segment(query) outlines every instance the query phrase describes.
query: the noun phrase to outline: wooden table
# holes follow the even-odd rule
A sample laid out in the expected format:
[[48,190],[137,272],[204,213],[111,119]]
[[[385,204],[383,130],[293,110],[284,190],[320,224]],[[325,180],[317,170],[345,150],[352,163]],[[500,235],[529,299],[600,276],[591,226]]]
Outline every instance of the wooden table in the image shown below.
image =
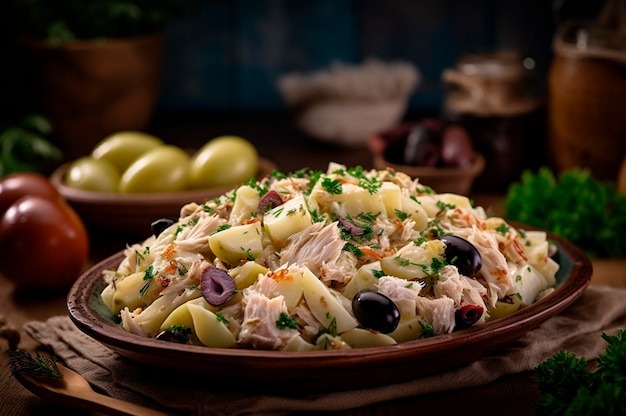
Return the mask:
[[[277,135],[275,130],[262,123],[240,125],[231,120],[207,123],[194,119],[158,124],[155,131],[168,141],[178,138],[178,143],[184,146],[195,146],[209,138],[222,134],[234,133],[253,138],[262,155],[274,160],[283,171],[293,171],[305,166],[316,169],[324,169],[329,161],[336,161],[351,166],[360,165],[371,168],[371,158],[366,149],[339,149],[303,138],[283,122],[283,130]],[[416,397],[373,405],[340,413],[346,415],[413,414],[419,409],[420,413],[454,414],[453,412],[465,414],[499,412],[506,408],[507,414],[531,414],[539,397],[530,373],[504,378],[486,386],[420,397]],[[53,316],[67,314],[65,302],[66,290],[36,296],[31,292],[24,293],[16,291],[13,284],[0,275],[0,316],[19,329],[23,323],[32,320],[44,320]],[[48,403],[25,390],[12,376],[9,370],[7,353],[0,356],[0,415],[26,415],[49,414],[56,410],[61,413],[78,414],[74,411]],[[591,283],[626,288],[626,262],[608,262],[594,262],[594,274]],[[122,250],[126,242],[121,236],[107,235],[90,229],[91,253],[91,264]],[[502,196],[486,193],[471,195],[475,202],[493,213],[502,213]],[[36,347],[35,342],[22,333],[21,349],[32,350]],[[6,342],[0,340],[3,353],[7,348]]]

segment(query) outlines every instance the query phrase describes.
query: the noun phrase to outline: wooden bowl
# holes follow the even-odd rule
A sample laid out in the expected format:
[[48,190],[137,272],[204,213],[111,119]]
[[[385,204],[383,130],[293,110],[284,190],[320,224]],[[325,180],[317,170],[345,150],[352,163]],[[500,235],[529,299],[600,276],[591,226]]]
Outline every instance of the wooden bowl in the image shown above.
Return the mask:
[[[77,212],[86,225],[98,228],[108,232],[147,238],[151,233],[151,222],[161,218],[169,218],[178,219],[181,208],[186,204],[192,202],[200,203],[230,191],[236,186],[230,186],[163,193],[141,194],[127,194],[86,191],[64,185],[64,177],[69,165],[68,163],[61,166],[52,173],[50,180],[68,202]],[[274,163],[264,158],[260,158],[257,178],[261,178],[271,173],[277,167]]]
[[[559,246],[555,260],[560,264],[556,289],[540,300],[510,315],[450,333],[398,344],[392,346],[299,352],[257,350],[238,348],[228,349],[173,343],[128,333],[121,328],[116,317],[106,308],[100,296],[105,284],[102,277],[103,270],[116,268],[124,258],[124,253],[120,252],[95,265],[79,278],[69,291],[67,305],[70,318],[79,330],[137,364],[161,369],[164,377],[170,377],[174,381],[183,376],[180,372],[218,380],[222,388],[241,391],[275,393],[278,384],[281,392],[326,392],[375,387],[444,372],[473,362],[504,346],[563,310],[580,297],[590,282],[592,271],[591,262],[583,252],[571,243],[548,232],[548,237]],[[536,229],[515,224],[517,228]]]
[[440,167],[416,166],[396,164],[388,161],[381,154],[374,154],[373,161],[374,168],[381,170],[390,168],[398,172],[403,172],[415,179],[417,178],[421,184],[428,186],[438,193],[453,193],[463,195],[469,195],[470,191],[475,180],[483,171],[485,167],[485,158],[479,153],[475,153],[473,163],[468,167]]

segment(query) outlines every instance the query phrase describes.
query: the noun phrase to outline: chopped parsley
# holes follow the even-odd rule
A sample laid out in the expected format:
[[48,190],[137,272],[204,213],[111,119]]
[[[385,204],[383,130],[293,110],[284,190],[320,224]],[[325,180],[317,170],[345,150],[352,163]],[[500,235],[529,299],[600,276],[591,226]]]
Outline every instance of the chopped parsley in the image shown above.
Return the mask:
[[395,213],[398,218],[402,221],[403,221],[411,217],[411,215],[398,209],[395,209]]
[[354,244],[348,242],[344,244],[343,250],[349,252],[353,254],[358,258],[362,257],[364,254],[362,250]]
[[285,312],[281,312],[279,316],[279,318],[276,322],[277,327],[280,329],[293,329],[297,328],[298,324],[296,319],[292,317],[289,316],[289,314]]
[[154,267],[151,263],[145,270],[143,280],[147,280],[152,279],[154,278],[156,273],[154,269]]
[[332,194],[340,194],[344,191],[343,190],[341,182],[337,179],[333,179],[326,177],[322,180],[322,187],[328,192]]
[[319,333],[318,335],[323,334],[328,334],[332,336],[336,336],[338,335],[337,330],[337,325],[336,318],[334,317],[330,318],[330,314],[328,313],[327,312],[326,317],[330,319],[330,322],[328,328],[322,328]]
[[215,231],[210,234],[212,235],[230,228],[232,226],[228,224],[224,224],[219,226],[218,226]]
[[457,205],[446,203],[443,201],[440,200],[436,202],[436,206],[441,210],[451,209],[455,209]]
[[509,231],[510,228],[506,224],[502,223],[504,224],[500,224],[497,228],[496,226],[495,231],[503,235],[506,235]]
[[435,335],[435,332],[433,326],[428,323],[424,321],[420,321],[420,325],[422,328],[422,332],[419,338],[427,338],[431,337]]
[[386,276],[386,274],[383,270],[377,269],[372,269],[371,272],[373,276],[377,278],[382,278],[380,277]]
[[144,285],[140,288],[140,292],[141,296],[144,296],[147,292],[154,277],[155,277],[156,273],[152,264],[145,269],[143,280],[146,281]]
[[221,322],[227,325],[229,322],[223,315],[223,313],[218,311],[215,315],[216,315],[216,319],[220,322]]

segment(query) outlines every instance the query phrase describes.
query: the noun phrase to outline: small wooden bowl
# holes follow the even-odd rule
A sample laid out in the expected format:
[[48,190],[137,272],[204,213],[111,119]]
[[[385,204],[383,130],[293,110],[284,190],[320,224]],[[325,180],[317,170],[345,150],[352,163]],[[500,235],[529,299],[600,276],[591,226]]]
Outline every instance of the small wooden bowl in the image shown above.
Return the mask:
[[[70,164],[66,163],[55,170],[50,177],[51,183],[57,188],[60,193],[77,212],[87,226],[95,227],[108,232],[147,238],[151,233],[151,222],[161,218],[169,218],[178,219],[181,208],[186,204],[192,202],[200,203],[230,191],[236,186],[230,186],[174,192],[145,194],[128,194],[87,191],[69,187],[64,184],[64,176]],[[259,165],[258,179],[270,174],[277,165],[266,159],[260,158]]]
[[453,193],[467,196],[470,192],[475,179],[483,172],[485,165],[485,158],[479,153],[475,153],[473,163],[468,167],[438,167],[422,166],[402,165],[393,163],[388,161],[380,154],[375,154],[373,158],[373,164],[375,168],[381,170],[390,168],[398,172],[403,172],[415,179],[419,179],[419,183],[428,186],[438,193]]

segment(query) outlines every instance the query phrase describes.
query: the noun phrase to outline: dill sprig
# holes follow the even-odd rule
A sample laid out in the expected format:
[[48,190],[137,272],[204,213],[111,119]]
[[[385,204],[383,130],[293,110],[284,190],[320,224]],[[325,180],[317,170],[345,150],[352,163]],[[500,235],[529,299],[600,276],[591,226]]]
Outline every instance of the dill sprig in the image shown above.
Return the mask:
[[63,375],[58,368],[55,357],[47,358],[38,353],[34,356],[31,354],[18,349],[10,350],[10,361],[9,363],[12,373],[36,377],[45,377],[57,379],[62,378]]

